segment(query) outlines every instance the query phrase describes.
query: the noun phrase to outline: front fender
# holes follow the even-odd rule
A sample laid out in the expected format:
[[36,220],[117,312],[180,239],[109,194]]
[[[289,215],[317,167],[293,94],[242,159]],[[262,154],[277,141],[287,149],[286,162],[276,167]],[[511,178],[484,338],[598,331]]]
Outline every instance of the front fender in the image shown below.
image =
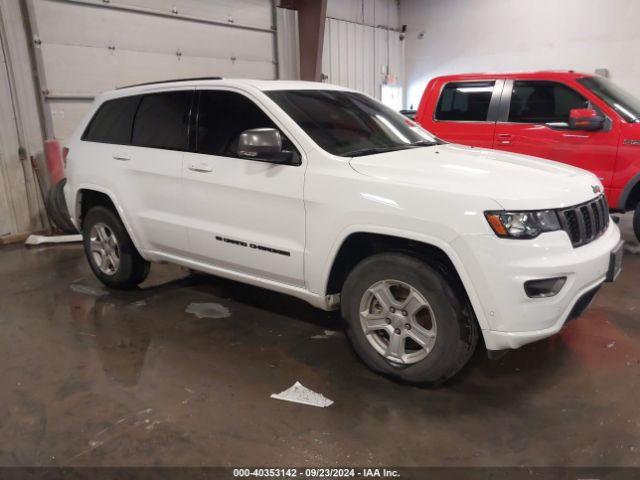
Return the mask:
[[451,244],[455,237],[446,240],[420,232],[408,231],[391,227],[376,225],[351,225],[340,232],[330,250],[321,275],[323,288],[322,293],[326,295],[326,287],[333,266],[341,247],[348,237],[356,233],[375,234],[396,237],[429,245],[438,248],[446,254],[456,270],[462,282],[479,324],[482,329],[489,328],[478,294],[463,263]]

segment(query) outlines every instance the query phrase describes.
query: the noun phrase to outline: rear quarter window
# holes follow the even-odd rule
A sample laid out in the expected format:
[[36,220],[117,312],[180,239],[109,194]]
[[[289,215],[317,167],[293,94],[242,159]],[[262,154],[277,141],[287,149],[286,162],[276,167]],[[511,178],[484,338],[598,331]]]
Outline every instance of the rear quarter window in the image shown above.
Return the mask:
[[140,100],[140,96],[131,96],[106,101],[100,106],[87,127],[81,139],[85,141],[114,144],[119,144],[128,145],[130,142],[134,116]]
[[434,119],[442,121],[486,121],[493,92],[495,81],[486,81],[484,82],[468,82],[450,83],[446,84],[442,90],[437,106]]

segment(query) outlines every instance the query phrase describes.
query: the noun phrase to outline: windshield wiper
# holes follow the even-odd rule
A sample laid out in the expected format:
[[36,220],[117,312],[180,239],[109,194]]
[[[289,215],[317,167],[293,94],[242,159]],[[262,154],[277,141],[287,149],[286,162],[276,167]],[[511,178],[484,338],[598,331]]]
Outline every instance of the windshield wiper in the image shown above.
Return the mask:
[[425,140],[420,140],[410,144],[410,146],[414,146],[419,147],[424,146],[428,147],[438,145],[438,143],[436,142]]
[[393,146],[381,147],[376,147],[357,150],[352,151],[341,154],[343,156],[349,157],[353,157],[369,155],[379,153],[383,153],[405,149],[412,146],[408,144],[406,145]]
[[414,147],[421,147],[425,146],[427,147],[441,144],[437,141],[419,140],[418,141],[406,144],[394,146],[382,147],[375,147],[357,150],[349,152],[342,154],[343,156],[352,157],[362,156],[374,154],[378,153],[382,153],[407,149]]

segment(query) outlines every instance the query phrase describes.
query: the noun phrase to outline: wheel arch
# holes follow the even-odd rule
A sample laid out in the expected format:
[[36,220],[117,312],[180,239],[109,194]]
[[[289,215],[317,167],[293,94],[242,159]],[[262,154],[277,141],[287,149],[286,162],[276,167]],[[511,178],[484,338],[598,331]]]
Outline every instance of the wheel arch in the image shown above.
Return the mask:
[[620,197],[619,204],[620,209],[624,211],[634,210],[640,202],[640,172],[639,172],[627,182]]
[[103,187],[95,185],[82,185],[77,190],[75,196],[74,220],[80,232],[82,229],[82,223],[84,218],[91,207],[96,206],[103,206],[112,209],[116,215],[118,215],[134,245],[140,254],[144,256],[139,244],[139,242],[132,229],[124,211],[113,192]]
[[353,231],[345,235],[335,248],[325,276],[325,295],[332,295],[339,294],[346,278],[350,271],[362,260],[374,254],[388,252],[404,253],[417,257],[433,266],[439,267],[445,274],[452,275],[455,285],[474,315],[482,329],[489,328],[477,295],[469,277],[464,268],[461,261],[449,243],[436,239],[396,232],[384,232],[366,229]]

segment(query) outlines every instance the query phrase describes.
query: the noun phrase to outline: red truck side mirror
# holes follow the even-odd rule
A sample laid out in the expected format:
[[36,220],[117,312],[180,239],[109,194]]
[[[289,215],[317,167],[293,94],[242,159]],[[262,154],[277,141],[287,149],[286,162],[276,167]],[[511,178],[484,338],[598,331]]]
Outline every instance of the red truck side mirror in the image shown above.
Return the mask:
[[597,111],[593,109],[571,109],[569,113],[569,129],[576,130],[595,131],[603,129],[605,120],[603,116],[599,115]]

